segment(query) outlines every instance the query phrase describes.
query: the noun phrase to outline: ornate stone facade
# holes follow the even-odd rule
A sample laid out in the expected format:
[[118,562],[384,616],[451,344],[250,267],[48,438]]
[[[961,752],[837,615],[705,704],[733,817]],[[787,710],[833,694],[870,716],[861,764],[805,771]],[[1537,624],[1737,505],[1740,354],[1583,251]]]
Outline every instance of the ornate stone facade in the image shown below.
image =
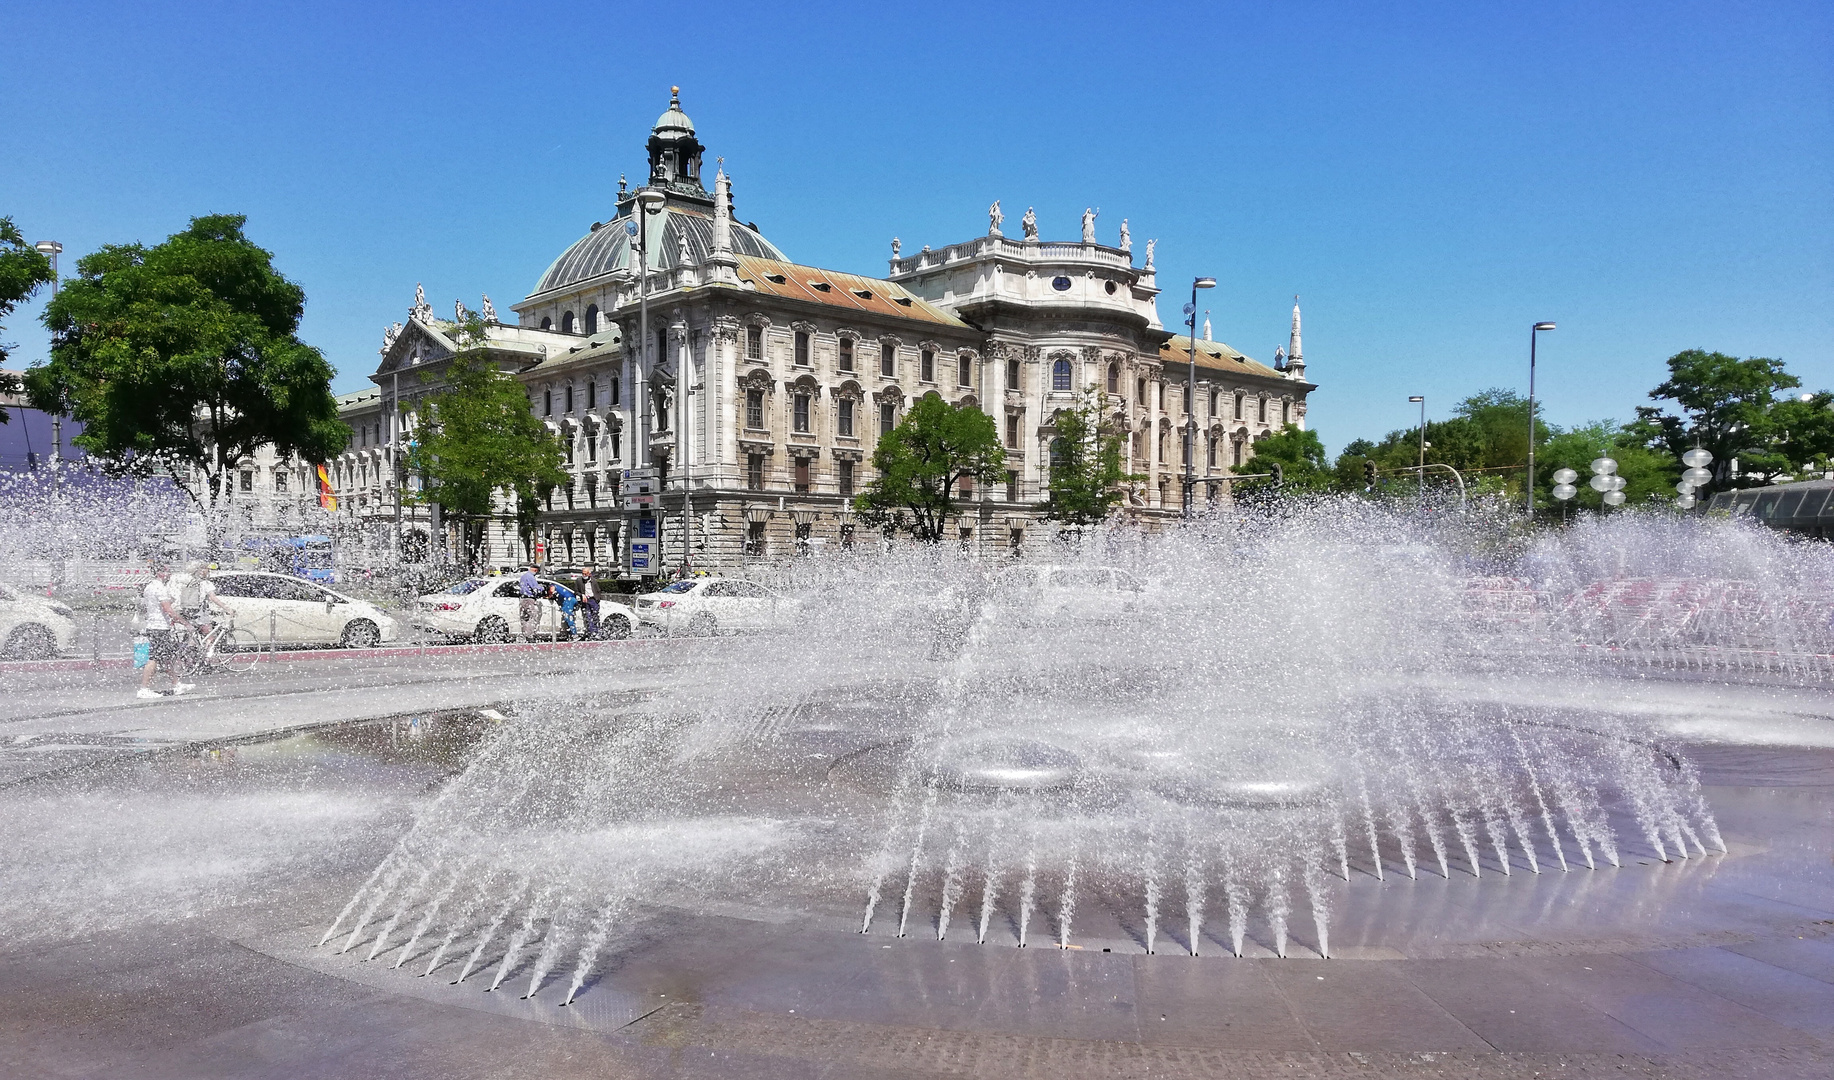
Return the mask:
[[[701,184],[702,147],[676,97],[651,132],[647,186],[619,190],[615,214],[562,254],[515,309],[521,325],[487,327],[494,356],[529,388],[532,407],[565,440],[574,483],[545,517],[539,538],[548,561],[623,563],[639,518],[616,504],[621,469],[657,469],[666,475],[658,515],[664,567],[704,569],[851,544],[856,536],[850,499],[869,482],[872,447],[913,401],[928,396],[988,412],[1008,444],[1009,480],[974,492],[957,524],[963,546],[992,555],[1044,538],[1039,504],[1048,496],[1048,452],[1055,415],[1087,387],[1106,391],[1114,421],[1128,431],[1134,471],[1147,476],[1130,494],[1129,512],[1149,525],[1180,510],[1183,427],[1194,424],[1199,505],[1224,497],[1224,481],[1283,420],[1303,425],[1306,393],[1294,308],[1291,369],[1275,371],[1208,337],[1196,343],[1195,416],[1184,405],[1194,346],[1161,326],[1150,240],[1145,266],[1134,266],[1130,236],[1113,248],[1094,240],[1095,209],[1083,214],[1081,242],[1041,242],[1029,207],[1020,240],[1004,237],[996,202],[986,236],[904,256],[897,241],[883,279],[794,263],[733,211],[730,179],[720,168],[711,195]],[[385,432],[385,447],[412,429],[412,399],[438,387],[417,372],[410,390],[400,372],[436,363],[453,345],[418,294],[413,315],[389,340],[375,380],[383,394],[353,403],[347,419]],[[491,558],[507,564],[533,553],[505,524],[491,538]],[[394,433],[385,420],[396,384],[405,403]],[[339,476],[364,474],[355,459],[339,463]]]

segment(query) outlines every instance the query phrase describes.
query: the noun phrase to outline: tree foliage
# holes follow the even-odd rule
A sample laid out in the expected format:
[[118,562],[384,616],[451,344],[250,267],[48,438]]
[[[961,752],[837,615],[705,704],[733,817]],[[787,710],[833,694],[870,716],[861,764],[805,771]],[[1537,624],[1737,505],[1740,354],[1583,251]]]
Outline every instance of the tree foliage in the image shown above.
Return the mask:
[[[227,491],[228,473],[263,444],[320,463],[348,442],[349,428],[338,420],[330,385],[332,370],[322,354],[296,336],[305,301],[303,290],[273,269],[271,254],[246,239],[240,214],[194,217],[189,227],[156,246],[109,245],[79,261],[77,273],[48,305],[43,318],[53,336],[50,362],[27,373],[26,384],[35,407],[74,415],[85,427],[72,443],[124,470],[142,474],[164,469],[200,502],[212,505]],[[193,484],[192,469],[203,475],[203,484]]]
[[1276,482],[1271,477],[1236,481],[1232,490],[1239,499],[1271,494],[1275,490],[1286,493],[1327,491],[1337,487],[1337,479],[1318,433],[1290,423],[1253,443],[1253,458],[1240,470],[1251,474],[1274,472],[1273,465],[1279,464],[1280,480]]
[[1076,527],[1102,524],[1127,497],[1123,485],[1140,477],[1126,472],[1123,465],[1124,446],[1122,434],[1107,420],[1107,395],[1099,390],[1081,393],[1075,405],[1056,414],[1050,454],[1049,493],[1046,518]]
[[421,402],[420,422],[408,455],[409,468],[423,476],[424,487],[417,501],[438,503],[445,513],[464,524],[467,561],[474,561],[481,525],[494,514],[498,492],[507,493],[525,533],[534,529],[542,502],[569,477],[562,466],[563,452],[559,441],[533,414],[524,388],[488,358],[486,325],[481,317],[471,311],[453,335],[460,348],[439,374],[444,387]]
[[917,541],[940,543],[948,519],[955,514],[954,497],[964,477],[986,485],[1004,476],[1006,457],[993,420],[978,408],[957,408],[931,395],[918,400],[894,429],[881,437],[871,460],[877,476],[855,500],[856,509],[867,524],[890,532],[905,527]]
[[[0,217],[0,330],[4,329],[3,321],[18,305],[34,294],[39,287],[53,280],[52,268],[49,258],[28,245],[10,217]],[[0,371],[0,393],[18,393],[22,387],[16,375]],[[0,366],[8,362],[11,345],[0,339]],[[10,416],[5,407],[0,407],[0,423],[9,422]]]
[[1675,458],[1696,445],[1713,453],[1713,481],[1702,490],[1705,495],[1730,485],[1734,459],[1743,477],[1762,485],[1816,463],[1825,463],[1834,450],[1834,398],[1824,392],[1803,400],[1789,392],[1801,387],[1800,380],[1786,371],[1781,360],[1757,357],[1741,359],[1722,353],[1690,348],[1668,360],[1669,377],[1649,394],[1659,405],[1639,407],[1633,429],[1638,440]]

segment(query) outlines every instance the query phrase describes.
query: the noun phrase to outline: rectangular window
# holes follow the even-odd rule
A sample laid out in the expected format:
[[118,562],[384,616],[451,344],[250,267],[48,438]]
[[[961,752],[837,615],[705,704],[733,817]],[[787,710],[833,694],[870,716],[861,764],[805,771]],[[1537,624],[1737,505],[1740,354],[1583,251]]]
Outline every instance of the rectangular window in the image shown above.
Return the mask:
[[571,413],[574,409],[575,404],[574,395],[574,387],[570,382],[565,388],[565,411]]
[[1019,475],[1017,471],[1009,470],[1006,474],[1006,502],[1019,502]]
[[553,395],[551,387],[544,389],[544,416],[551,416],[553,411]]
[[807,367],[811,364],[810,345],[810,335],[804,331],[796,331],[794,337],[794,363],[798,366]]
[[621,429],[615,429],[611,432],[610,443],[610,457],[613,462],[621,459]]
[[839,341],[838,348],[838,369],[843,372],[854,372],[854,340],[850,337],[842,336]]
[[766,551],[766,523],[761,521],[747,522],[745,554],[749,556],[762,557]]
[[854,437],[854,414],[855,402],[849,398],[843,398],[838,403],[838,435],[845,437]]
[[958,358],[958,384],[963,387],[972,387],[972,359],[966,355]]
[[240,492],[253,492],[253,472],[249,470],[244,470],[240,472],[239,482]]
[[276,469],[274,475],[274,488],[277,494],[286,494],[288,491],[288,473],[283,469]]
[[794,461],[794,482],[795,490],[799,493],[809,493],[811,485],[811,459],[804,457],[796,457]]
[[963,476],[959,483],[960,496],[965,500],[973,498],[974,490],[973,476]]
[[920,355],[920,382],[935,382],[935,354],[929,350],[923,350]]
[[619,405],[621,401],[621,379],[614,375],[609,381],[609,392],[608,397],[610,405],[615,406]]
[[569,435],[563,435],[565,464],[570,467],[574,464],[575,458],[575,454],[576,440]]
[[894,404],[887,402],[880,405],[879,413],[880,421],[880,437],[891,434],[896,425],[896,412]]
[[1020,427],[1020,417],[1018,413],[1008,413],[1006,420],[1006,447],[1015,448],[1019,447]]
[[1257,419],[1259,423],[1265,424],[1267,420],[1267,399],[1264,395],[1258,398],[1258,415]]
[[1162,381],[1155,383],[1157,394],[1157,409],[1162,412],[1165,411],[1165,392],[1166,384]]
[[1136,380],[1136,404],[1143,409],[1149,406],[1147,386],[1147,382],[1143,377]]
[[764,487],[764,454],[748,454],[747,465],[747,485],[750,490],[761,491]]
[[1015,357],[1009,357],[1007,361],[1007,387],[1011,390],[1022,390],[1022,373],[1019,359]]
[[1290,414],[1291,402],[1283,401],[1281,405],[1280,415],[1281,423],[1283,427],[1290,423]]
[[746,427],[753,429],[761,429],[765,427],[763,402],[764,394],[762,389],[753,388],[747,390],[746,399]]
[[762,328],[757,326],[748,326],[746,332],[746,358],[752,360],[763,360],[763,355],[762,341],[763,337]]
[[1219,408],[1219,393],[1215,391],[1211,391],[1209,398],[1209,414],[1212,419],[1218,414]]
[[794,431],[798,433],[808,433],[810,429],[810,394],[795,394],[793,398],[793,419]]
[[840,525],[840,544],[843,549],[850,549],[854,546],[855,532],[855,526],[850,523]]
[[1234,394],[1233,418],[1241,421],[1244,417],[1244,395],[1241,391]]
[[1208,441],[1207,464],[1208,467],[1213,468],[1216,466],[1216,450],[1217,446],[1215,438]]
[[596,433],[588,433],[585,439],[587,461],[590,463],[596,463],[598,459],[598,437]]
[[1009,548],[1015,557],[1019,554],[1023,545],[1024,537],[1024,529],[1015,527],[1009,529]]
[[854,477],[855,463],[850,460],[842,460],[837,463],[839,488],[840,495],[844,497],[852,497],[854,493]]
[[596,378],[586,383],[586,409],[592,409],[597,407],[597,383]]
[[596,508],[596,497],[597,477],[589,474],[585,479],[585,486],[588,504],[589,508]]
[[896,374],[896,346],[888,342],[882,344],[881,355],[881,376],[887,378],[893,378]]
[[1239,468],[1242,464],[1242,443],[1239,441],[1232,441],[1232,468]]

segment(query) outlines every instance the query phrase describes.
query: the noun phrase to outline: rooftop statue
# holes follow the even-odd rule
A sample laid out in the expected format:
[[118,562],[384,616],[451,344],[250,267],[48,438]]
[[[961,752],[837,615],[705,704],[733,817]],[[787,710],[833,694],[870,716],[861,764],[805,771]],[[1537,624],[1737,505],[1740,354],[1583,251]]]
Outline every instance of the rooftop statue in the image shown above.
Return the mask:
[[893,237],[891,241],[891,252],[894,259],[899,257],[901,244],[899,237]]
[[1125,217],[1120,225],[1119,248],[1124,252],[1131,252],[1131,238],[1128,221]]
[[1092,244],[1096,242],[1094,222],[1099,215],[1099,210],[1091,208],[1086,208],[1082,217],[1082,242]]
[[426,299],[423,286],[417,282],[415,294],[415,300],[410,317],[424,323],[430,323],[433,319],[433,311]]
[[995,200],[989,208],[990,226],[988,235],[998,237],[1003,235],[1000,227],[1003,223],[1004,217],[999,200]]
[[1157,241],[1156,239],[1149,239],[1146,245],[1143,269],[1151,271],[1154,267],[1154,252]]
[[1021,220],[1024,239],[1030,241],[1038,241],[1038,227],[1034,208],[1028,207]]
[[467,311],[461,300],[455,299],[455,322],[461,325],[466,322]]
[[486,293],[482,299],[481,316],[486,323],[495,324],[499,322],[498,316],[493,304]]

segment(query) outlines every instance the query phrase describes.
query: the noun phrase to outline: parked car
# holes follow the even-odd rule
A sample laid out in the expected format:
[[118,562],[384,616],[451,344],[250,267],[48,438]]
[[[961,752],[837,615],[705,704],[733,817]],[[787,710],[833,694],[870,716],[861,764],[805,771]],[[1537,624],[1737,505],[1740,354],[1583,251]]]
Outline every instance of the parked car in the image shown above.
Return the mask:
[[987,602],[987,613],[995,618],[1025,624],[1076,619],[1111,620],[1140,609],[1146,584],[1129,572],[1118,568],[1044,564],[1011,567],[996,575]]
[[[519,631],[520,575],[496,575],[463,579],[442,591],[420,597],[420,624],[429,631],[482,642],[509,642]],[[602,637],[627,638],[640,622],[627,597],[619,595],[601,596],[600,617]],[[562,627],[558,604],[543,600],[538,633],[543,636],[557,635]],[[573,590],[574,586],[545,576],[536,579],[541,586],[560,585]],[[575,611],[576,626],[584,632],[584,610]]]
[[0,658],[12,660],[50,658],[73,648],[76,629],[74,615],[70,608],[54,600],[24,592],[10,586],[0,585]]
[[232,610],[237,627],[251,632],[258,641],[291,644],[333,644],[364,649],[398,639],[398,621],[372,604],[291,575],[267,572],[234,570],[214,572],[210,578],[218,597]]
[[712,577],[676,581],[657,591],[636,597],[636,613],[643,624],[655,627],[665,633],[689,633],[705,636],[723,631],[767,628],[793,617],[800,610],[800,602],[756,583],[742,580]]

